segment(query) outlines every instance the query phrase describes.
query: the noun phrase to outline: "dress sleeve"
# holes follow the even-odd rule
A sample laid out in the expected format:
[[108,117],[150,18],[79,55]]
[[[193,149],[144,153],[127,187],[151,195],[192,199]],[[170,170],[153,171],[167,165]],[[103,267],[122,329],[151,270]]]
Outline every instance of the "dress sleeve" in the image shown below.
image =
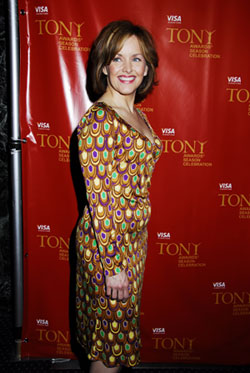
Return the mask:
[[117,184],[113,181],[117,178],[116,143],[119,127],[119,123],[116,117],[106,109],[95,105],[94,104],[84,116],[78,126],[78,139],[79,157],[82,171],[85,181],[87,193],[87,199],[89,204],[92,221],[99,252],[105,275],[113,276],[121,272],[126,267],[126,262],[121,247],[121,239],[115,219],[116,193]]

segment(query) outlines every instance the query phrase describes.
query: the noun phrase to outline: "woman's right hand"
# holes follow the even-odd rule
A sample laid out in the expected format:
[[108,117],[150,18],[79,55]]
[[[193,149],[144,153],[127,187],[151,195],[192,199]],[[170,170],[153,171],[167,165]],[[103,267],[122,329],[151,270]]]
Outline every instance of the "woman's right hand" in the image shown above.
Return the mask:
[[118,301],[127,300],[129,297],[129,282],[125,271],[123,270],[122,272],[116,275],[112,276],[106,276],[106,292],[107,296],[111,297],[111,299],[118,300]]

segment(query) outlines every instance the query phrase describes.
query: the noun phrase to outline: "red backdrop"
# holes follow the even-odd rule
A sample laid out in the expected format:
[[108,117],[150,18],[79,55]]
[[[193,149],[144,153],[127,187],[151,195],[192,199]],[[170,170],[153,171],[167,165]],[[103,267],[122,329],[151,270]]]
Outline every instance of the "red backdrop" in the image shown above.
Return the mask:
[[91,43],[104,25],[113,20],[127,18],[148,28],[155,38],[160,58],[160,66],[158,70],[159,86],[140,106],[148,116],[151,123],[163,142],[164,150],[155,172],[151,189],[152,217],[149,226],[149,252],[147,261],[143,294],[141,322],[143,344],[142,361],[147,362],[250,364],[250,280],[249,275],[250,253],[250,195],[249,164],[250,106],[249,49],[250,41],[249,0],[167,0],[127,0],[121,11],[115,0],[63,0],[57,1],[19,0],[21,48],[21,88],[20,93],[22,137],[28,139],[23,148],[24,248],[24,281],[25,288],[22,356],[73,357],[70,345],[69,308],[70,258],[74,256],[70,239],[78,216],[77,202],[70,171],[70,152],[71,136],[78,122],[90,103],[86,91],[86,64]]

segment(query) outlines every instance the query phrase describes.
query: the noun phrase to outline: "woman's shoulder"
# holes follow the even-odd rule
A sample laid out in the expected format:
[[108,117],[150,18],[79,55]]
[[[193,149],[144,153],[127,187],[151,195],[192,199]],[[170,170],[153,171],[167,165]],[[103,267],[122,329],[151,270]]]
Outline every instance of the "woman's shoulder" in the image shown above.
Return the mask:
[[85,113],[78,124],[78,131],[80,131],[84,130],[84,127],[87,131],[87,127],[92,126],[99,128],[103,126],[109,127],[109,131],[117,131],[119,127],[119,118],[116,114],[116,113],[112,108],[112,107],[107,104],[103,102],[94,102]]
[[98,102],[93,103],[86,112],[81,119],[85,121],[88,120],[88,122],[92,120],[96,120],[100,121],[108,116],[110,118],[114,117],[115,119],[115,113],[111,106],[110,106],[104,102],[100,101],[96,101]]

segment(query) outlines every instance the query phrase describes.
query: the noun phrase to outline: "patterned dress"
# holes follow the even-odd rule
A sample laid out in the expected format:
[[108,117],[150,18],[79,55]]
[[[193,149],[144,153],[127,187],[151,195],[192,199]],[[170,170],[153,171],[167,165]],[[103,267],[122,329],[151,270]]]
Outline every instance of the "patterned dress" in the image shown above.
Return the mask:
[[[160,155],[162,148],[160,140],[153,131],[144,115],[138,110],[152,132],[154,144],[127,123],[109,106],[100,102],[91,106],[78,125],[79,157],[86,186],[88,203],[78,224],[76,236],[77,248],[77,275],[76,296],[77,318],[77,339],[84,348],[90,360],[100,360],[108,367],[122,365],[130,367],[137,365],[140,361],[140,347],[141,343],[139,322],[141,293],[147,249],[147,226],[151,213],[148,189],[155,164]],[[105,293],[105,275],[115,275],[126,270],[129,282],[130,298],[125,301],[118,301],[110,299]]]

